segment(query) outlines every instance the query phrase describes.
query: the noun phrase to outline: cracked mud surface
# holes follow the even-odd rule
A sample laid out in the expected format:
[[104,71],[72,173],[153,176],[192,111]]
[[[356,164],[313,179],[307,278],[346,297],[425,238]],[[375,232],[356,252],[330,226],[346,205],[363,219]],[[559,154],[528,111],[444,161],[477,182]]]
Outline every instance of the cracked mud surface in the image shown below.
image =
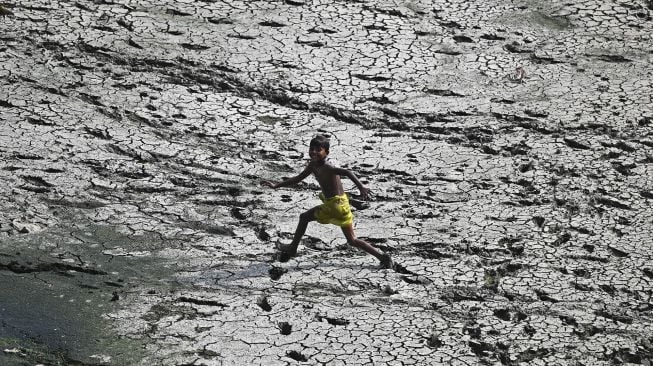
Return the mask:
[[[648,1],[335,1],[112,1],[18,1],[0,5],[0,156],[0,291],[0,364],[264,365],[319,364],[338,365],[513,364],[604,365],[653,362],[652,280],[653,218],[652,2]],[[273,260],[273,242],[290,237],[300,213],[317,204],[315,182],[309,179],[296,189],[266,190],[259,182],[295,174],[305,161],[307,141],[318,131],[332,135],[331,156],[342,166],[353,170],[376,194],[367,205],[354,198],[356,234],[391,253],[400,266],[397,271],[380,270],[374,259],[348,247],[337,227],[311,224],[297,258],[283,264]]]

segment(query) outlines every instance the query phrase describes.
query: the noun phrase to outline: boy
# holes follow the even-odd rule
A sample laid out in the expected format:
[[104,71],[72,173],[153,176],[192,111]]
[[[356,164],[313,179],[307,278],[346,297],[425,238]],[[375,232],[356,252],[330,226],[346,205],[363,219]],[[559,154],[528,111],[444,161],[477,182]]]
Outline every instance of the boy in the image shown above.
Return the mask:
[[383,268],[392,269],[394,264],[389,254],[382,252],[367,242],[357,238],[354,233],[352,223],[353,216],[351,212],[347,196],[344,192],[340,176],[345,176],[352,180],[358,188],[363,199],[367,199],[368,191],[351,171],[333,166],[327,160],[330,144],[328,138],[322,135],[317,135],[310,141],[309,148],[310,161],[304,170],[296,176],[278,183],[267,181],[263,183],[275,189],[281,187],[295,184],[301,181],[313,173],[322,190],[320,197],[324,204],[312,208],[301,214],[292,242],[286,246],[277,246],[281,252],[280,260],[285,261],[296,255],[298,245],[307,228],[308,222],[317,221],[323,224],[329,223],[340,226],[349,244],[359,248],[376,257]]

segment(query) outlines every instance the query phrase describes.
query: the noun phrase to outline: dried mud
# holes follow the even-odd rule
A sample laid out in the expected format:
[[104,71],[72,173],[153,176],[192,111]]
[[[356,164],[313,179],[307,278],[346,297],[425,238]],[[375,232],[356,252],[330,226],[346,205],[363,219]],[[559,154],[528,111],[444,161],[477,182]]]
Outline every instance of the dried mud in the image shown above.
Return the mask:
[[[652,3],[648,1],[319,1],[156,1],[137,0],[19,1],[0,3],[0,193],[0,363],[10,365],[266,365],[315,364],[334,365],[527,364],[576,365],[651,364],[653,357],[652,280],[653,218]],[[305,161],[307,141],[318,131],[332,136],[331,156],[342,166],[354,171],[375,193],[372,202],[361,202],[351,182],[344,182],[352,194],[357,234],[392,254],[399,264],[396,271],[380,269],[373,258],[347,246],[337,227],[311,224],[297,258],[284,263],[274,261],[274,242],[290,237],[300,213],[318,203],[311,179],[294,189],[272,190],[261,186],[262,180],[294,175]]]

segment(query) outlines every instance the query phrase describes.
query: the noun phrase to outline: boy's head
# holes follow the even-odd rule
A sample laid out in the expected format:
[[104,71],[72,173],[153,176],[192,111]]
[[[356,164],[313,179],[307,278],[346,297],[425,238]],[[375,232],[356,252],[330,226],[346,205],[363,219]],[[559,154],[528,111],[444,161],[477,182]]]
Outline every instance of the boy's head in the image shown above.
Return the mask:
[[329,153],[329,147],[330,145],[328,137],[321,135],[317,135],[310,141],[309,148],[309,156],[312,161],[316,162],[320,161],[324,161]]
[[311,140],[309,145],[309,149],[314,147],[319,148],[324,148],[325,152],[328,154],[329,152],[330,142],[328,137],[324,135],[319,135],[319,134],[314,137]]

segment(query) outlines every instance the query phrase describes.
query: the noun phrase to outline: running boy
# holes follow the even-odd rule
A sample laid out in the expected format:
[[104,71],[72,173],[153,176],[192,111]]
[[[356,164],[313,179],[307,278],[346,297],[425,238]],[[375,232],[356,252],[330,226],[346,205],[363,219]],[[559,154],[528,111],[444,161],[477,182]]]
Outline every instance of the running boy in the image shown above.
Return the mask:
[[314,221],[324,224],[332,224],[340,226],[349,244],[363,250],[377,258],[383,268],[393,269],[394,264],[389,254],[384,253],[367,242],[356,237],[353,230],[352,221],[353,217],[347,196],[344,192],[340,176],[346,176],[355,183],[363,199],[367,199],[368,191],[351,171],[333,166],[327,160],[330,144],[328,138],[322,135],[317,135],[310,141],[309,150],[310,161],[304,170],[296,176],[278,183],[267,181],[263,183],[275,189],[280,187],[293,185],[303,180],[313,173],[322,190],[320,197],[323,204],[312,208],[301,214],[292,242],[287,245],[278,247],[281,253],[280,260],[285,261],[296,255],[298,245],[305,232],[309,222]]

